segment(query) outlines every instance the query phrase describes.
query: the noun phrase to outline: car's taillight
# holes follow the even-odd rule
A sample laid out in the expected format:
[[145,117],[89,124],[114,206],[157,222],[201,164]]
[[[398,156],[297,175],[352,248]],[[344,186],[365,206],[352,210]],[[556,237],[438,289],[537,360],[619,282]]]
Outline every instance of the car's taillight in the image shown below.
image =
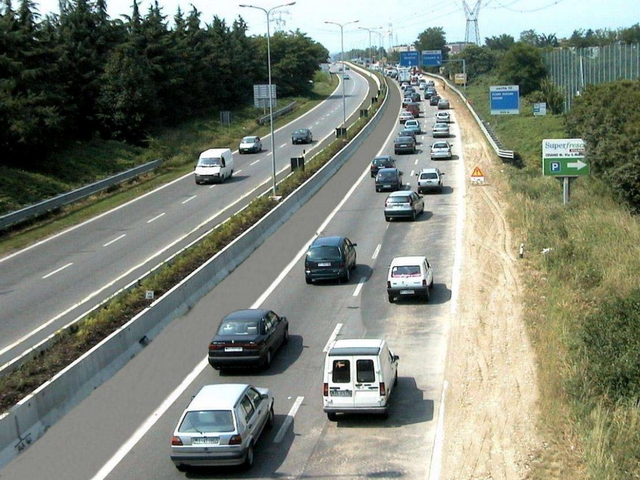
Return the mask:
[[386,394],[386,389],[385,384],[384,382],[380,382],[379,386],[379,390],[380,396],[385,396]]
[[391,282],[389,281],[387,281],[387,288],[391,288]]
[[245,350],[255,350],[259,349],[259,344],[255,342],[249,342],[248,344],[244,344],[243,346]]
[[242,436],[240,435],[233,435],[229,440],[229,445],[238,445],[242,444]]
[[426,279],[423,279],[422,282],[422,286],[424,287],[428,286],[427,285]]
[[209,343],[209,351],[223,350],[223,346],[220,344]]
[[413,199],[411,198],[409,198],[409,205],[412,206],[413,204]]
[[180,438],[181,437],[173,436],[171,438],[171,445],[176,446],[182,446],[183,444],[183,443]]
[[327,397],[328,395],[329,397],[329,390],[328,383],[324,383],[323,386],[323,396]]

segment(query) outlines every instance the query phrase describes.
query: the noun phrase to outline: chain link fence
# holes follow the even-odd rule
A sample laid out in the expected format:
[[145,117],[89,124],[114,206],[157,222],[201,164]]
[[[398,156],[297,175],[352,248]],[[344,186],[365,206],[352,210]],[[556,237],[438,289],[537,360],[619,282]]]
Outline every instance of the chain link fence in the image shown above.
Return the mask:
[[565,111],[569,111],[573,100],[589,84],[597,84],[615,81],[621,79],[637,79],[640,75],[640,44],[621,44],[600,47],[576,48],[561,48],[544,54],[544,61],[550,73],[551,79],[561,90],[565,98],[564,103]]

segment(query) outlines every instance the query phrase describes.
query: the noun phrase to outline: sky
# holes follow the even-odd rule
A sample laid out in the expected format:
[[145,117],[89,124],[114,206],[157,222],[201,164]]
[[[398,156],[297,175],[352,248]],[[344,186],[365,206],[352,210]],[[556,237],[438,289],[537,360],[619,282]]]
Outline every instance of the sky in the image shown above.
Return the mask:
[[[333,54],[341,52],[340,26],[323,23],[327,21],[343,24],[344,51],[369,48],[370,43],[375,47],[381,44],[387,49],[393,45],[412,44],[421,32],[429,28],[442,27],[447,42],[464,41],[467,28],[467,11],[471,20],[476,17],[480,44],[484,44],[485,38],[505,34],[513,36],[517,40],[524,30],[534,30],[539,34],[555,34],[558,39],[571,36],[574,30],[628,28],[640,22],[640,6],[638,0],[435,0],[425,2],[400,0],[296,0],[294,5],[274,9],[270,14],[271,34],[276,30],[298,30],[324,46]],[[267,16],[264,11],[253,8],[240,8],[241,0],[157,0],[170,21],[179,8],[188,13],[194,5],[201,13],[202,22],[209,23],[216,16],[226,21],[229,27],[240,15],[249,26],[248,35],[266,35]],[[107,0],[108,12],[112,19],[131,14],[132,0]],[[58,13],[58,0],[35,0],[39,14]],[[250,4],[267,9],[291,2],[287,0],[246,0]],[[141,12],[145,13],[153,0],[138,0]],[[469,22],[472,39],[474,34],[473,22]]]

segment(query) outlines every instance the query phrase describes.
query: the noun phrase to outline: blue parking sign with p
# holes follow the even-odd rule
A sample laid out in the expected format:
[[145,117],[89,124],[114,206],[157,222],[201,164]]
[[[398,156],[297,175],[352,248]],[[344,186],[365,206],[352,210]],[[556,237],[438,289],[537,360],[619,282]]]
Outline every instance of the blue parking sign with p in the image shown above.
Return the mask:
[[559,162],[551,162],[550,164],[550,168],[551,172],[557,172],[561,171],[561,163]]

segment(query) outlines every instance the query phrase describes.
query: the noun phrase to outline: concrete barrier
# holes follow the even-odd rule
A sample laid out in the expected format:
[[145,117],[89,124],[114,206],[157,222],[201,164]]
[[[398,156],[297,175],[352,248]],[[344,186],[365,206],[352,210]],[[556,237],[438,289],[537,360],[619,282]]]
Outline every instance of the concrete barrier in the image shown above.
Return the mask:
[[45,433],[47,429],[90,394],[96,388],[111,377],[133,357],[143,349],[147,341],[159,333],[167,324],[187,311],[241,263],[315,194],[339,169],[360,146],[379,122],[387,106],[387,98],[371,120],[356,137],[302,185],[257,223],[168,292],[157,299],[146,309],[21,401],[0,417],[0,468],[10,461]]

